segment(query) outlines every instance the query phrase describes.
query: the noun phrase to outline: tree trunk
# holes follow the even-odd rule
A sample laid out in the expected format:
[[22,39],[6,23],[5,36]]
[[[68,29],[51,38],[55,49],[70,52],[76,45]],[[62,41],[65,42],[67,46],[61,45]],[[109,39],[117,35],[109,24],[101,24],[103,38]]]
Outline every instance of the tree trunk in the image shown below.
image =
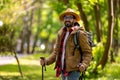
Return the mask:
[[111,49],[110,52],[110,61],[111,63],[115,62],[113,49]]
[[120,1],[120,0],[114,0],[114,5],[113,3],[114,7],[113,5],[114,10],[115,22],[115,28],[113,32],[114,36],[113,34],[113,41],[112,45],[111,56],[110,54],[111,58],[110,61],[112,62],[110,63],[115,62],[114,56],[117,56],[118,54],[119,46],[118,39],[119,41],[118,32],[119,28],[118,30],[119,24],[118,26],[119,22],[118,24],[119,13]]
[[116,15],[116,20],[114,32],[113,35],[114,33],[113,38],[113,51],[116,57],[118,55],[119,47],[119,41],[118,43],[119,39],[119,33],[118,29],[119,31],[118,26],[119,28],[118,21],[118,17]]
[[69,7],[69,0],[63,0],[65,5],[68,7]]
[[32,53],[34,53],[36,45],[40,31],[40,26],[39,28],[40,22],[40,15],[41,17],[40,8],[38,11],[38,21],[37,26],[37,30],[34,41],[32,49]]
[[30,24],[28,28],[27,26],[27,53],[30,54],[30,46],[31,40],[30,42],[31,33],[31,29],[33,22],[34,10],[33,8],[31,11],[30,20]]
[[116,56],[118,55],[119,45],[118,41],[119,39],[119,33],[118,35],[119,29],[119,25],[118,21],[120,9],[120,0],[114,0],[114,8],[115,22],[115,28],[113,34],[114,34],[113,37],[113,51]]
[[114,23],[114,18],[113,5],[113,0],[108,0],[108,32],[107,37],[108,35],[107,40],[104,53],[99,64],[100,65],[102,65],[102,70],[104,68],[106,63],[107,63],[108,58],[108,54],[109,54],[112,42],[113,33]]
[[21,42],[20,53],[24,53],[24,47],[25,39],[24,38],[20,38],[22,39]]
[[96,3],[94,7],[95,14],[96,22],[96,32],[97,38],[97,42],[101,42],[102,38],[102,33],[101,24],[100,15],[100,11],[98,3]]
[[22,78],[23,78],[23,74],[20,64],[19,60],[15,51],[15,49],[13,53],[14,53],[14,56],[17,62],[19,71]]
[[21,37],[22,41],[21,44],[21,48],[20,52],[23,53],[24,51],[24,45],[28,31],[27,29],[28,27],[28,23],[29,19],[27,18],[29,18],[28,11],[27,11],[25,16],[24,19],[24,24],[23,29],[21,33]]
[[77,3],[76,6],[77,6],[79,11],[81,14],[80,13],[81,19],[82,19],[84,24],[85,30],[89,32],[90,31],[89,26],[87,19],[87,18],[84,11],[82,7],[82,4],[81,3]]

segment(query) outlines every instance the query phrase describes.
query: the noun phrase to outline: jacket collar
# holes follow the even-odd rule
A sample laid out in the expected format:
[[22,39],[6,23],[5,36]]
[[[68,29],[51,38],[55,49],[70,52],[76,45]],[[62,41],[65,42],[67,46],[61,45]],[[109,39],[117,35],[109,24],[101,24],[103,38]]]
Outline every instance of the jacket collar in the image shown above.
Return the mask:
[[[76,26],[74,26],[70,28],[69,32],[71,32],[75,30],[77,30],[78,27]],[[67,31],[67,27],[64,27],[63,30],[66,31]]]
[[[84,31],[84,28],[82,27],[74,26],[70,29],[71,33],[71,34],[75,34],[78,30]],[[67,31],[67,28],[66,27],[62,27],[58,32],[58,34],[62,34],[63,32],[63,30]]]

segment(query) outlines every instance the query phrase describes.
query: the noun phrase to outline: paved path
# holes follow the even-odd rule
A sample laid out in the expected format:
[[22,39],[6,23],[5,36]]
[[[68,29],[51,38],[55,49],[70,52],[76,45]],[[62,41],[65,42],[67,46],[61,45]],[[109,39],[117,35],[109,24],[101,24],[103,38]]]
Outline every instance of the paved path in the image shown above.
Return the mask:
[[[0,56],[0,65],[10,64],[16,61],[15,57],[13,56]],[[19,54],[17,56],[18,58],[26,56],[27,55]]]

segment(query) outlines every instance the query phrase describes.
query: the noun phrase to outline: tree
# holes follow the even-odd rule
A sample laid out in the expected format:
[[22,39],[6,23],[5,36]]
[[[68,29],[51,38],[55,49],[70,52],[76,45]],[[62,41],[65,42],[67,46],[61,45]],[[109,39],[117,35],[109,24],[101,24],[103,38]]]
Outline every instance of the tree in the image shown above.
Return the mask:
[[21,32],[21,42],[22,40],[21,44],[21,48],[20,52],[23,53],[24,51],[24,45],[28,45],[26,46],[25,46],[27,50],[27,53],[30,54],[31,53],[30,48],[31,39],[30,41],[31,35],[31,28],[33,24],[34,14],[35,7],[34,9],[34,7],[29,11],[27,10],[32,6],[35,6],[33,5],[37,2],[35,1],[33,1],[29,6],[28,3],[30,2],[25,1],[25,5],[26,4],[24,8],[25,12],[26,10],[26,15],[24,17],[23,22],[24,20],[23,30]]
[[115,52],[115,55],[118,55],[119,44],[118,40],[119,42],[119,27],[120,27],[119,23],[119,19],[120,13],[119,15],[120,9],[120,0],[114,0],[114,8],[115,22],[115,27],[114,31],[113,35],[114,33],[113,38],[113,50],[114,48],[113,52]]
[[9,55],[8,53],[10,52],[11,53],[9,54],[14,56],[17,62],[20,74],[21,74],[21,77],[23,77],[22,69],[21,68],[20,63],[14,48],[14,43],[11,41],[14,40],[10,38],[12,37],[8,37],[11,35],[12,31],[12,29],[10,25],[4,23],[3,26],[0,27],[0,55]]
[[110,49],[111,47],[113,34],[114,22],[114,11],[113,4],[113,0],[108,0],[108,27],[107,40],[105,47],[105,50],[103,55],[100,61],[99,65],[102,65],[102,70],[104,68],[106,63],[107,63],[108,57],[109,52],[110,54]]
[[85,13],[82,7],[82,5],[79,1],[79,3],[76,3],[76,7],[77,6],[80,13],[81,13],[80,16],[81,14],[81,19],[82,19],[84,24],[85,30],[89,32],[90,31],[88,21]]
[[102,32],[101,25],[100,12],[99,4],[97,3],[95,3],[94,7],[95,15],[96,21],[95,19],[96,23],[96,32],[97,38],[97,42],[101,42],[102,38]]
[[38,8],[38,16],[37,27],[37,31],[35,35],[34,41],[32,49],[32,53],[34,53],[37,41],[38,41],[40,30],[41,30],[40,25],[41,20],[40,17],[41,17],[40,8]]

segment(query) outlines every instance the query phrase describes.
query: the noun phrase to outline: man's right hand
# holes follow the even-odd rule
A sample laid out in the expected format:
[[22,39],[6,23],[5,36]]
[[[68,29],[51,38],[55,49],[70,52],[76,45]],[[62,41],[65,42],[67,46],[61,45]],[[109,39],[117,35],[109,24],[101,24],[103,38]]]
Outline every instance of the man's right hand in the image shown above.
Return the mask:
[[40,58],[40,64],[43,66],[45,66],[47,62],[45,58]]

